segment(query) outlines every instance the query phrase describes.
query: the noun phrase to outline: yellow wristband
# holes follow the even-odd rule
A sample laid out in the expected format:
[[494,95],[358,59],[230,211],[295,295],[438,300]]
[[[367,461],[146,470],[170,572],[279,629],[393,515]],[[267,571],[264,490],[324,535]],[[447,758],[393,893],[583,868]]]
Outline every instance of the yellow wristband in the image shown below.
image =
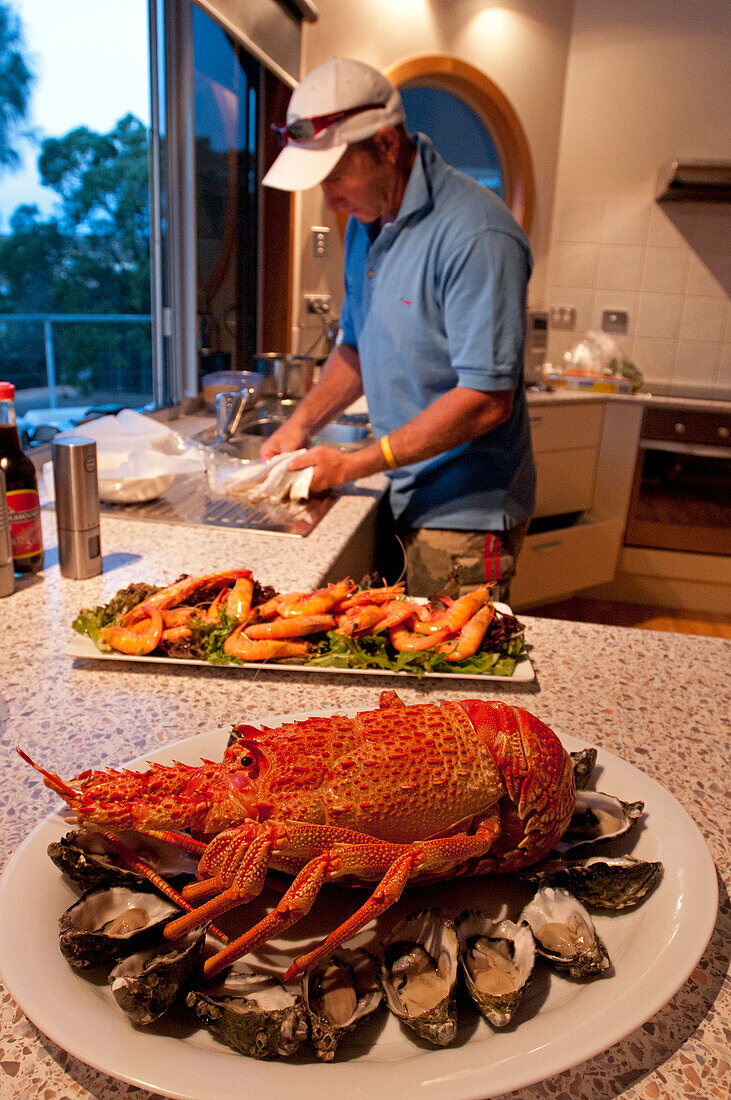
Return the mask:
[[388,434],[380,438],[380,446],[384,457],[389,467],[394,470],[398,468],[398,464],[395,459],[392,451]]

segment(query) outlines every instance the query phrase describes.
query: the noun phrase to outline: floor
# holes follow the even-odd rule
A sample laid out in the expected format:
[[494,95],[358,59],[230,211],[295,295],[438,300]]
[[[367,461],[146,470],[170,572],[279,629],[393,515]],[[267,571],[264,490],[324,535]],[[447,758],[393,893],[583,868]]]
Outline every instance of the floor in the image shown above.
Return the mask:
[[578,597],[573,597],[559,602],[521,609],[524,614],[564,620],[598,623],[680,633],[710,636],[731,639],[731,617],[721,614],[680,610],[658,606],[603,601]]

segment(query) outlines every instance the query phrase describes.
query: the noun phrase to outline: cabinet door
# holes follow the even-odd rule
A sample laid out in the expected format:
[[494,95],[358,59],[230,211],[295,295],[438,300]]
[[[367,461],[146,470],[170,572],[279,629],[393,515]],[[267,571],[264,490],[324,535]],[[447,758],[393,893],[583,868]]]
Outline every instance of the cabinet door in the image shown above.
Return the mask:
[[586,511],[592,507],[598,452],[594,446],[569,450],[544,451],[535,454],[537,477],[537,489],[535,515],[539,517]]
[[517,564],[516,576],[511,586],[511,605],[515,609],[566,597],[582,589],[613,580],[624,527],[621,521],[604,521],[596,523],[587,522],[527,537],[520,552]]
[[580,403],[551,406],[545,405],[529,406],[529,415],[534,451],[537,452],[599,446],[604,412],[604,404]]

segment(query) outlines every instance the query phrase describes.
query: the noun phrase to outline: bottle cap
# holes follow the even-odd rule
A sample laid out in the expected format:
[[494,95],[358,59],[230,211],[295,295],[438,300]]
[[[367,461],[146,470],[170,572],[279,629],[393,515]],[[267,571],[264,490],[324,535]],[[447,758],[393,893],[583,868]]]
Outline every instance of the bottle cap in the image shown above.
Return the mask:
[[0,380],[0,399],[13,399],[15,394],[15,388],[14,384]]

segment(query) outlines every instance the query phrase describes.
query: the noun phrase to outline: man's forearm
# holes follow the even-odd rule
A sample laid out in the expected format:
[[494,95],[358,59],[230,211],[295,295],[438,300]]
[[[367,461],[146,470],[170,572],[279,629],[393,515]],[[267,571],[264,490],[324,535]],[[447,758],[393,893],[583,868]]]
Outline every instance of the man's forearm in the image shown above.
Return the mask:
[[317,384],[301,401],[292,415],[290,420],[310,436],[337,416],[363,393],[358,357],[355,350],[344,345],[334,347],[324,366],[321,377]]

